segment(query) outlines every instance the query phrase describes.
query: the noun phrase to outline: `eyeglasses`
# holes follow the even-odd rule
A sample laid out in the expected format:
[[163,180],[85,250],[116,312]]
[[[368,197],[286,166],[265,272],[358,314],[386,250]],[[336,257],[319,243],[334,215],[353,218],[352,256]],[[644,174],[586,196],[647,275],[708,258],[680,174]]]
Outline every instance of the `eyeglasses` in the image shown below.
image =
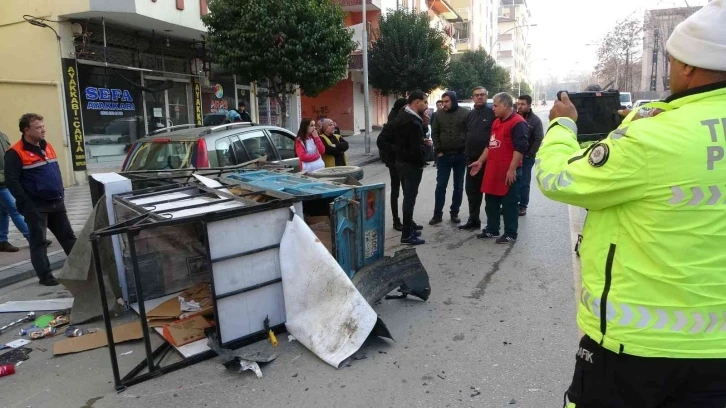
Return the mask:
[[477,93],[472,96],[476,97],[483,97],[487,95],[486,93]]

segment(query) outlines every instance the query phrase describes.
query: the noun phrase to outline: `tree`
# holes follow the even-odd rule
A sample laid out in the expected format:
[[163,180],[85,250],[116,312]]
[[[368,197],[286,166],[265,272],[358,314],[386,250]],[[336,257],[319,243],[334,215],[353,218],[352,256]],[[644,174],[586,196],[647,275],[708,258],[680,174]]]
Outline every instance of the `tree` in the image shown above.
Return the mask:
[[382,94],[404,95],[411,91],[419,89],[427,93],[443,84],[447,76],[449,55],[450,53],[445,35],[442,31],[431,27],[427,12],[413,12],[402,8],[379,17],[379,28],[374,34],[374,39],[369,52],[369,81],[372,86],[380,90]]
[[519,84],[514,84],[512,87],[512,92],[517,93],[516,98],[520,95],[529,95],[534,98],[531,87],[530,87],[529,83],[522,81],[521,80]]
[[355,48],[355,44],[352,40],[352,32],[345,27],[344,20],[345,15],[339,6],[328,0],[291,0],[281,1],[259,0],[214,0],[209,3],[209,14],[202,18],[208,29],[207,42],[214,60],[241,77],[266,82],[271,97],[275,98],[280,106],[284,127],[287,114],[286,95],[294,93],[298,86],[306,95],[315,96],[344,78],[347,73],[350,55]]
[[450,62],[450,73],[446,84],[448,88],[455,91],[462,98],[466,95],[470,95],[474,88],[478,86],[483,86],[489,91],[490,95],[500,92],[509,92],[511,89],[509,73],[503,68],[497,64],[495,60],[483,49],[479,49],[474,51],[465,51]]
[[598,76],[607,82],[614,81],[615,88],[624,91],[635,91],[635,82],[636,68],[640,65],[641,37],[643,25],[641,20],[631,17],[617,21],[615,26],[603,39],[598,50],[598,62],[596,69]]

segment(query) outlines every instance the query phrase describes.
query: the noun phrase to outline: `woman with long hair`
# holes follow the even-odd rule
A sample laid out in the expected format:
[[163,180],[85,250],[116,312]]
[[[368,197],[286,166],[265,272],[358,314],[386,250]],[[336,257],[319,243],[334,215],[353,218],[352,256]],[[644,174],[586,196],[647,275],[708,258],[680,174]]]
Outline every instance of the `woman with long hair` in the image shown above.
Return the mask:
[[325,152],[325,147],[319,136],[315,125],[315,121],[309,118],[304,118],[301,122],[295,142],[295,152],[300,161],[300,169],[302,173],[307,173],[326,167],[322,157]]

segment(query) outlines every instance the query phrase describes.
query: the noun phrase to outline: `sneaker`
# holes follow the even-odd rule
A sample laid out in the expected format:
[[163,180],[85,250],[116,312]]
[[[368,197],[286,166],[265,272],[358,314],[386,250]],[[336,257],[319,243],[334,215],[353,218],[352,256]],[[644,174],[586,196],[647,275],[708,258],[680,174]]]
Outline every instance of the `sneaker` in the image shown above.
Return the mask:
[[394,230],[398,231],[402,231],[403,230],[403,226],[401,222],[399,221],[394,221],[393,226]]
[[14,246],[7,241],[2,241],[4,242],[0,242],[0,252],[18,252],[19,248]]
[[423,226],[418,224],[414,222],[413,221],[412,228],[415,230],[420,231],[424,228]]
[[482,239],[486,239],[495,238],[499,237],[499,234],[497,232],[496,234],[485,230],[480,233],[476,235],[476,238]]
[[410,237],[406,238],[402,237],[400,242],[403,244],[414,245],[420,245],[425,244],[425,240],[421,239],[420,236],[411,235]]
[[458,215],[459,214],[453,213],[451,213],[450,216],[451,216],[451,220],[452,222],[457,224],[461,222],[461,220]]
[[40,285],[49,286],[55,286],[59,285],[59,282],[51,275],[48,277],[39,279],[39,283]]
[[440,215],[434,215],[432,219],[429,221],[429,225],[434,225],[438,224],[442,222],[442,216]]
[[412,236],[416,237],[420,237],[422,233],[421,231],[417,230],[413,229],[415,230],[412,230],[411,235]]
[[527,207],[519,207],[518,215],[521,216],[526,216],[527,212]]
[[510,235],[505,234],[496,240],[497,245],[498,244],[511,244],[516,243],[516,238],[511,237]]

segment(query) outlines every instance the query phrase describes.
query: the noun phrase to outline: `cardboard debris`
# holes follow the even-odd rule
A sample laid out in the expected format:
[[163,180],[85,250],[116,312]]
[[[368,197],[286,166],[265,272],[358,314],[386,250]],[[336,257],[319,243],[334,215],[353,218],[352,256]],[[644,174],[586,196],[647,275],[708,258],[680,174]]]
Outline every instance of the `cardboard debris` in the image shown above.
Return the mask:
[[[88,334],[78,337],[70,338],[56,342],[53,347],[53,351],[54,355],[60,355],[80,352],[108,346],[106,330],[100,329],[94,333]],[[137,321],[131,323],[120,325],[113,328],[113,334],[114,344],[117,344],[129,341],[143,338],[141,323]]]
[[313,232],[317,238],[325,247],[332,255],[332,237],[330,221],[329,217],[325,216],[306,216],[305,221]]
[[174,346],[177,347],[202,339],[206,338],[204,330],[207,328],[211,327],[211,324],[201,316],[196,316],[191,318],[176,321],[163,327],[163,337]]
[[182,297],[187,301],[196,301],[201,306],[202,310],[185,314],[186,318],[195,315],[203,315],[211,313],[213,310],[210,288],[208,283],[200,283],[184,291],[178,295],[164,302],[152,310],[147,311],[147,320],[150,321],[158,319],[172,319],[177,320],[185,313],[181,310],[181,306],[178,297]]

